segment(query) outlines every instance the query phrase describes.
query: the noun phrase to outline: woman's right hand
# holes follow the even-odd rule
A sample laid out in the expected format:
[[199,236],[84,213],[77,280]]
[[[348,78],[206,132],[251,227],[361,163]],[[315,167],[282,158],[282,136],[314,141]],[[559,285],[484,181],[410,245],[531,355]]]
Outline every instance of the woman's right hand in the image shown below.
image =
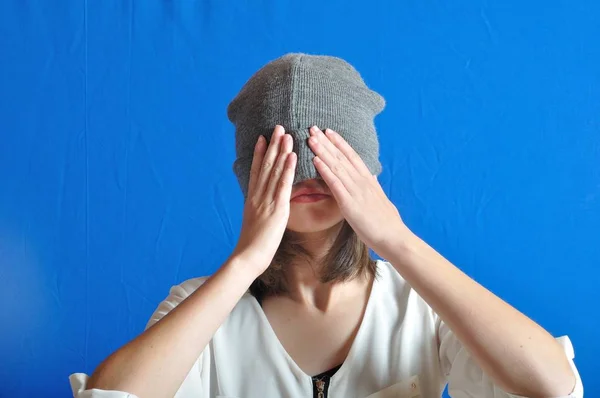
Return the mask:
[[260,136],[256,144],[250,174],[247,198],[244,206],[242,227],[239,239],[233,254],[242,258],[253,267],[258,276],[264,272],[270,264],[279,246],[286,228],[290,211],[290,199],[297,160],[296,155],[293,151],[293,138],[285,132],[284,127],[277,125],[274,130],[268,148],[264,137]]
[[177,302],[168,301],[165,308],[162,304],[157,311],[158,321],[139,336],[107,358],[96,370],[87,384],[87,389],[126,391],[140,397],[171,397],[175,395],[193,365],[218,329],[247,290],[250,283],[268,267],[279,246],[289,218],[291,193],[296,163],[296,154],[292,152],[293,145],[291,136],[285,133],[281,126],[276,126],[268,148],[264,136],[257,142],[250,173],[248,194],[244,209],[242,230],[233,255],[220,269],[184,300],[178,295],[168,296]]

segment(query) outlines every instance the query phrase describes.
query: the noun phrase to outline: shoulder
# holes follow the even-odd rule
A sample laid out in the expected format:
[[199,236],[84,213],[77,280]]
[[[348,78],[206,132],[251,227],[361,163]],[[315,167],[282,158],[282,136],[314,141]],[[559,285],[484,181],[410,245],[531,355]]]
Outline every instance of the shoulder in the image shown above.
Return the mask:
[[[181,299],[178,301],[182,301],[192,294],[206,282],[210,277],[206,276],[204,277],[200,277],[189,279],[177,285],[171,286],[168,299],[169,298]],[[252,297],[248,291],[242,296],[241,301],[245,301],[248,297]]]
[[426,317],[435,322],[437,317],[429,305],[413,288],[394,267],[392,264],[385,260],[378,260],[377,273],[378,292],[376,300],[381,303],[384,303],[384,307],[391,309],[396,309],[400,317],[417,317],[419,318]]
[[169,291],[168,297],[164,300],[167,302],[171,302],[174,304],[178,304],[184,300],[193,293],[209,279],[207,275],[206,277],[200,277],[189,279],[177,285],[172,286]]
[[377,265],[377,269],[376,282],[380,285],[381,289],[387,296],[391,295],[398,296],[408,296],[417,294],[411,286],[395,268],[392,264],[385,260],[378,260]]
[[206,282],[210,278],[207,276],[203,276],[205,277],[200,277],[189,279],[177,285],[172,286],[169,293],[172,294],[176,294],[181,296],[185,299],[186,297],[190,295]]
[[146,325],[146,329],[156,323],[193,293],[195,291],[209,278],[207,277],[199,277],[197,278],[189,279],[177,285],[171,287],[168,295],[158,306],[147,323]]

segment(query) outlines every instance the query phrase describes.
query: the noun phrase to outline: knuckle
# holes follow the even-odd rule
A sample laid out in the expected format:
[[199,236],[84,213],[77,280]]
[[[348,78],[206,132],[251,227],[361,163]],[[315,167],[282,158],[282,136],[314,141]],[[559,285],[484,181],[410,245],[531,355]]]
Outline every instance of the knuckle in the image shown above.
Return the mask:
[[272,167],[272,162],[269,160],[265,160],[262,165],[262,169],[265,170],[271,169]]
[[332,188],[338,188],[341,183],[342,182],[338,179],[337,179],[333,181],[331,185],[332,185]]
[[253,209],[255,209],[257,207],[258,203],[258,201],[256,197],[252,197],[252,198],[248,200],[249,207]]
[[282,199],[278,199],[273,202],[273,214],[278,215],[279,215],[283,214],[286,210],[285,211],[284,200]]

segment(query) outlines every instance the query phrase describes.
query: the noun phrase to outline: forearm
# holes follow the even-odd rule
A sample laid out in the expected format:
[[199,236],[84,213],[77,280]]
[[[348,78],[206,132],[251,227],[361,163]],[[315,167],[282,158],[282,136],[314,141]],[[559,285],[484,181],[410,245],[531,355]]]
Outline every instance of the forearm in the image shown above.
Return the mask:
[[551,335],[534,322],[470,278],[415,235],[407,231],[390,250],[387,257],[397,270],[446,323],[484,371],[503,389],[514,394],[532,397],[542,397],[566,395],[571,392],[575,384],[575,378],[564,351]]
[[160,397],[173,397],[189,371],[219,327],[224,321],[256,276],[251,273],[250,269],[241,258],[232,257],[210,278],[192,294],[163,318],[139,336],[108,357],[96,370],[88,382],[87,388],[123,391],[145,398]]

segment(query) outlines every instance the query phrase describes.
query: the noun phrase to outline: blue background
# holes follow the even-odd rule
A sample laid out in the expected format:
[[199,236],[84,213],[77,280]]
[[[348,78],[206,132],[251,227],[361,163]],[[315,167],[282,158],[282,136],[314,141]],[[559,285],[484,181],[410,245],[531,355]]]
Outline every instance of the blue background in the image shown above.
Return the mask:
[[226,117],[226,106],[250,75],[266,62],[290,51],[338,55],[355,65],[370,86],[386,97],[388,106],[377,122],[382,148],[382,184],[410,227],[463,270],[556,335],[568,334],[575,345],[576,359],[588,397],[600,396],[600,382],[597,376],[600,238],[600,2],[594,1],[340,1],[100,1],[1,1],[0,6],[0,397],[69,396],[68,374],[92,371],[103,358],[142,331],[146,321],[174,283],[212,273],[234,248],[241,223],[242,197],[231,168],[234,157],[234,131]]

